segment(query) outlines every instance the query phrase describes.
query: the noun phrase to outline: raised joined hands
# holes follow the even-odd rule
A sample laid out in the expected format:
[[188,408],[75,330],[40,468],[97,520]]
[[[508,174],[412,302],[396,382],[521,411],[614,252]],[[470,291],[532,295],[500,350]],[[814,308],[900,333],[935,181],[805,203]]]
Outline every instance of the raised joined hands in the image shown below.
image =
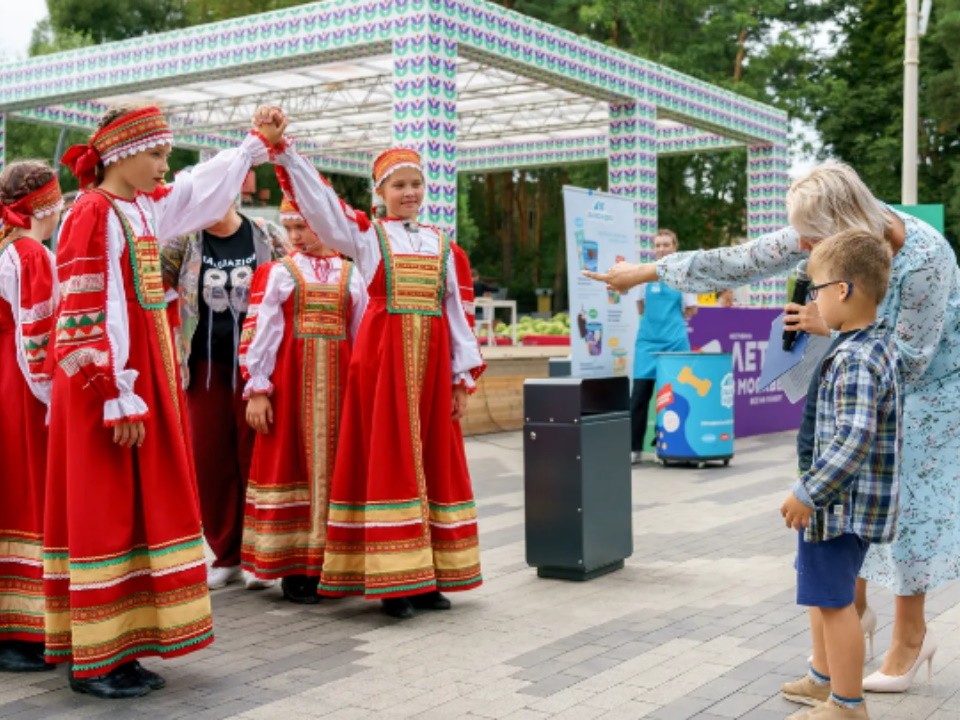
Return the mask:
[[284,133],[287,127],[288,121],[282,109],[278,106],[264,105],[257,108],[253,116],[252,123],[254,128],[263,135],[271,146],[276,145],[283,139]]

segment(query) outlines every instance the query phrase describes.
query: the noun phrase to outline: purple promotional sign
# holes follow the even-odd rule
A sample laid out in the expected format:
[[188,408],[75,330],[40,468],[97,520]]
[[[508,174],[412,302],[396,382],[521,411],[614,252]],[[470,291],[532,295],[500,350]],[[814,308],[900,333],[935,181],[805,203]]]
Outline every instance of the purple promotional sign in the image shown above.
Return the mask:
[[791,404],[776,382],[765,390],[759,390],[758,381],[761,373],[772,321],[782,310],[774,308],[747,308],[701,307],[695,316],[689,321],[691,349],[732,353],[733,357],[735,392],[734,415],[735,437],[798,429],[802,418],[803,402]]

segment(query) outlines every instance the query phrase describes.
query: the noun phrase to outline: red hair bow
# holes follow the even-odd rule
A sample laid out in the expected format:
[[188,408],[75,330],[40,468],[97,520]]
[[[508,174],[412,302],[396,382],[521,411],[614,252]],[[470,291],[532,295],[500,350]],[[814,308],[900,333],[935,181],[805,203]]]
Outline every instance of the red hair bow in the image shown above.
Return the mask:
[[86,187],[96,182],[96,176],[95,172],[97,165],[100,161],[100,154],[89,144],[78,144],[70,147],[61,158],[61,162],[68,166],[78,180],[81,187]]
[[5,227],[9,227],[13,226],[25,229],[31,228],[31,219],[29,215],[25,215],[17,211],[19,203],[19,201],[10,205],[0,205],[0,220]]

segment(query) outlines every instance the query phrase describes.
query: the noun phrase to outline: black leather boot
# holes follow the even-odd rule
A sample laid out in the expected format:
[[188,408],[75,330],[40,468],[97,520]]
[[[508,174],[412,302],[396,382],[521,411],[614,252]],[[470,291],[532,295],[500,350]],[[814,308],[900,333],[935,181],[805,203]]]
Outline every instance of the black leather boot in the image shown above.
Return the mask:
[[151,692],[151,687],[134,672],[131,672],[126,666],[120,666],[106,674],[94,677],[84,678],[75,677],[71,669],[69,682],[72,690],[78,693],[88,694],[103,699],[123,699],[143,696]]
[[164,688],[166,684],[165,679],[157,673],[144,668],[138,661],[134,660],[121,666],[122,669],[131,674],[148,686],[152,690],[156,690]]
[[389,616],[401,619],[408,619],[414,617],[416,613],[410,599],[405,597],[399,598],[389,598],[381,600],[382,606],[382,611]]
[[55,669],[55,665],[46,663],[44,656],[44,644],[22,641],[9,641],[0,644],[0,672],[35,672],[46,671]]
[[409,599],[414,608],[418,610],[449,610],[452,606],[451,601],[438,591],[432,591],[430,592],[412,596]]
[[285,576],[281,581],[281,588],[285,599],[296,604],[315,604],[319,603],[319,597],[317,593],[317,589],[319,582],[319,578],[299,575]]

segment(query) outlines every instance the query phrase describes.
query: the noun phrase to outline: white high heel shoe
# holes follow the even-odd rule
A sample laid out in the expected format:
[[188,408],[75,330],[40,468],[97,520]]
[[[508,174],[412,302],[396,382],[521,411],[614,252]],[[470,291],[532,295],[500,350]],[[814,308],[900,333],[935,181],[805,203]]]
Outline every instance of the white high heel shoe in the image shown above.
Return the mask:
[[[867,607],[860,619],[860,623],[863,634],[867,637],[869,645],[869,655],[867,659],[874,659],[874,640],[877,624],[877,616],[873,608]],[[812,664],[814,656],[810,655],[807,660],[808,665]]]
[[874,659],[874,640],[877,624],[877,616],[873,608],[867,607],[860,619],[861,628],[869,643],[869,654],[868,659]]
[[871,674],[863,679],[863,690],[872,692],[885,693],[899,693],[907,691],[911,686],[915,676],[921,665],[925,662],[927,663],[928,681],[932,678],[932,661],[937,649],[937,642],[928,628],[916,661],[908,672],[903,675],[895,676],[886,675],[878,671]]

